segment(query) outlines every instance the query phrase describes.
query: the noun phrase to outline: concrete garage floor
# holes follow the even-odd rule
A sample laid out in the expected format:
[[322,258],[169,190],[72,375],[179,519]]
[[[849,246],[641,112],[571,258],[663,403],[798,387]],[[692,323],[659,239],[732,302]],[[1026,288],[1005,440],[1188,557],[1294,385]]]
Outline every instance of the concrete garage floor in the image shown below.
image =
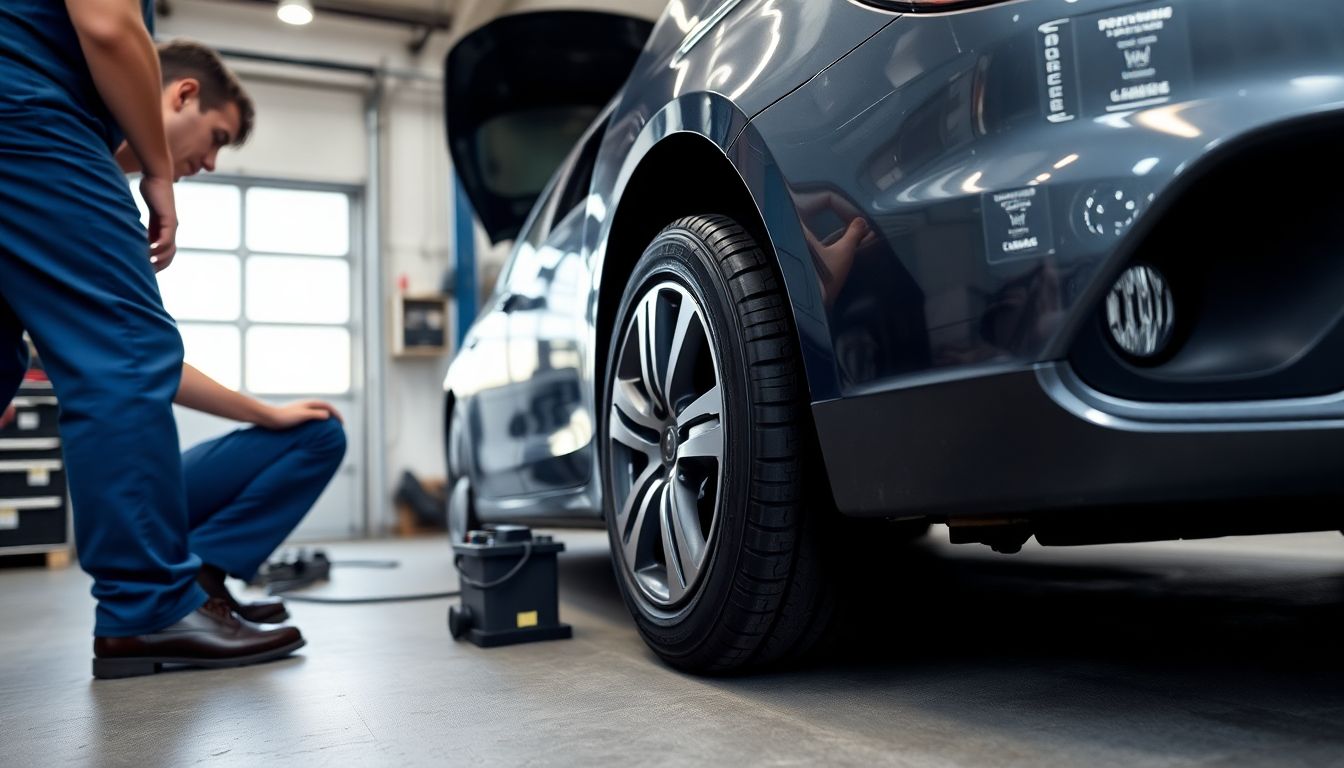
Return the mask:
[[[937,527],[934,536],[864,595],[842,629],[850,642],[806,669],[744,678],[701,680],[663,667],[641,643],[617,594],[602,534],[563,532],[570,549],[561,559],[562,617],[576,628],[574,640],[490,650],[450,641],[444,624],[447,600],[352,607],[293,605],[309,644],[297,658],[243,670],[178,672],[122,681],[93,682],[89,676],[91,607],[85,576],[77,570],[0,569],[0,765],[257,765],[278,758],[288,765],[1017,765],[1021,766],[1344,765],[1344,666],[1340,654],[1344,609],[1344,538],[1332,533],[1201,542],[1044,550],[1033,545],[1012,558],[977,547],[948,545]],[[334,558],[398,558],[399,570],[338,569],[323,593],[349,596],[443,589],[453,579],[443,540],[342,543],[327,548]]]

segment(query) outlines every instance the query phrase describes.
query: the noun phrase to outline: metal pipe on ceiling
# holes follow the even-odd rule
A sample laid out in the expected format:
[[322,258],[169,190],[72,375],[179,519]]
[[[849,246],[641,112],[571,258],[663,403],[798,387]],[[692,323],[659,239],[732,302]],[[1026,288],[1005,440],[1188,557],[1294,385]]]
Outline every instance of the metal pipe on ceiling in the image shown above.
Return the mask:
[[363,76],[371,79],[386,78],[441,84],[443,78],[420,71],[367,65],[320,58],[302,57],[230,48],[221,48],[217,51],[226,59],[298,67]]

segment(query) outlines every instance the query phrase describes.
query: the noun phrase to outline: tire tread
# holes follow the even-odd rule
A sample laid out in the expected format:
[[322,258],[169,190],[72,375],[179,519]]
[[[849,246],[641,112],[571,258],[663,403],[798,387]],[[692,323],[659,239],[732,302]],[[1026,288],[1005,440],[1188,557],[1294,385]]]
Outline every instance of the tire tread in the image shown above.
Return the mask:
[[829,591],[816,540],[816,510],[807,509],[810,499],[803,489],[803,430],[811,428],[801,360],[784,290],[775,265],[744,227],[723,216],[703,215],[680,219],[663,230],[688,232],[714,260],[733,304],[728,313],[735,316],[745,353],[752,425],[750,440],[752,451],[743,543],[720,621],[689,655],[665,658],[676,667],[698,672],[725,673],[760,667],[798,658],[816,642],[830,617]]

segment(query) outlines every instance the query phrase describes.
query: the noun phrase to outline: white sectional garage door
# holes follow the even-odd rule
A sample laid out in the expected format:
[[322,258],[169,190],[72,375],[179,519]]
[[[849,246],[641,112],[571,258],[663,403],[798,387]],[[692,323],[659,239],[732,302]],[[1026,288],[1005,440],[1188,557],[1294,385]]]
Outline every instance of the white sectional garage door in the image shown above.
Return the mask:
[[[340,470],[294,537],[300,539],[343,537],[363,534],[364,474],[361,469],[364,426],[358,385],[362,363],[358,323],[360,244],[357,188],[342,186],[215,178],[208,181],[179,183],[175,188],[180,222],[178,256],[158,277],[165,306],[178,322],[188,362],[226,386],[273,403],[314,397],[329,400],[343,413],[350,447]],[[178,407],[179,434],[184,448],[234,429],[236,424]]]

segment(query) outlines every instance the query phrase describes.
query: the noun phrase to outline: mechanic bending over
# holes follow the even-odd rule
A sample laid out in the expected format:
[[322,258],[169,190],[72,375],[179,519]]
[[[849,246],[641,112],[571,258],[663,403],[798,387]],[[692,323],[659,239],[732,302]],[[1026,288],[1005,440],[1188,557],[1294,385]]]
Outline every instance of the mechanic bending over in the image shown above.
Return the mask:
[[[165,660],[201,666],[239,666],[288,655],[305,643],[297,628],[254,625],[239,618],[226,598],[209,596],[197,581],[224,569],[242,574],[268,540],[279,541],[307,508],[338,462],[344,439],[329,407],[306,403],[275,410],[230,392],[188,369],[184,381],[181,339],[162,304],[152,271],[169,266],[175,254],[176,213],[171,182],[212,163],[219,148],[243,140],[251,123],[250,103],[231,77],[219,79],[213,70],[163,81],[149,30],[153,20],[151,0],[7,0],[0,8],[0,280],[0,402],[8,404],[27,367],[26,329],[40,349],[61,406],[61,427],[81,565],[93,578],[97,601],[94,676],[115,677],[154,673]],[[210,469],[188,494],[171,407],[174,396],[191,405],[277,427],[304,425],[264,438],[247,430],[200,447],[188,460]],[[143,169],[140,187],[150,213],[149,241],[112,152],[123,145],[123,167]],[[228,465],[263,450],[274,452],[265,468]],[[298,448],[314,417],[322,432],[315,451]],[[204,570],[194,548],[219,562]],[[167,136],[170,124],[176,140],[172,156]],[[289,466],[282,484],[276,464]],[[203,132],[210,137],[208,149],[197,142]]]

